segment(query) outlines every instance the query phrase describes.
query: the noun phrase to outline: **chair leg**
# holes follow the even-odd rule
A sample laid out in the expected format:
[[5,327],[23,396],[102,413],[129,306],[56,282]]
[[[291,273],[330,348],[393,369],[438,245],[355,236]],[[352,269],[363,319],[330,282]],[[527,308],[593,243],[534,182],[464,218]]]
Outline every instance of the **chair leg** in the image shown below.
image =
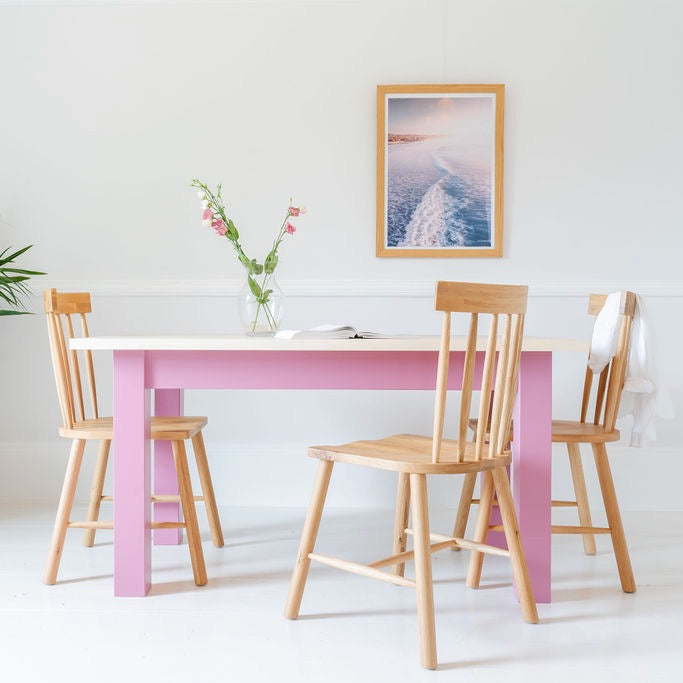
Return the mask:
[[636,586],[621,518],[617,501],[614,485],[604,442],[592,444],[597,472],[612,540],[615,555],[623,591],[627,593],[632,593],[636,591]]
[[435,626],[430,540],[426,475],[422,474],[410,474],[410,488],[414,536],[415,566],[420,653],[421,665],[428,669],[435,669],[437,665]]
[[[104,484],[111,442],[110,440],[100,440],[96,463],[91,486],[89,503],[86,520],[94,522],[98,520],[103,491]],[[83,545],[91,548],[94,544],[96,529],[85,529],[83,540]]]
[[201,487],[210,529],[213,543],[217,547],[224,547],[224,539],[213,487],[205,448],[202,433],[198,432],[192,439],[193,448],[195,455]]
[[536,604],[534,599],[526,561],[520,537],[516,514],[512,498],[508,476],[504,468],[497,468],[491,471],[503,524],[506,540],[510,555],[514,575],[524,620],[530,623],[538,623],[538,618]]
[[47,564],[44,576],[44,584],[53,585],[56,581],[66,533],[72,507],[85,446],[85,440],[73,439],[60,498],[49,551]]
[[[581,526],[588,527],[592,526],[592,523],[585,481],[579,445],[576,443],[567,443],[570,466],[578,512],[579,519]],[[584,550],[585,554],[592,555],[596,554],[595,538],[593,534],[582,534]]]
[[[468,519],[472,503],[473,496],[477,475],[476,473],[467,473],[464,477],[459,504],[456,516],[452,537],[459,538],[464,538],[465,536]],[[456,545],[452,550],[461,550]]]
[[313,551],[315,544],[333,467],[333,461],[319,460],[316,472],[316,476],[312,495],[309,505],[299,547],[295,566],[293,572],[285,608],[285,616],[290,619],[296,619],[299,614],[301,602],[310,564],[309,554]]
[[183,441],[172,441],[172,448],[179,488],[179,493],[188,541],[195,584],[201,586],[207,584],[207,576],[195,506],[188,465],[185,446]]
[[[483,471],[481,478],[481,488],[479,509],[474,532],[473,540],[479,543],[486,543],[492,510],[494,491],[494,486],[492,477],[490,471]],[[466,581],[466,585],[471,588],[478,588],[480,584],[481,575],[484,557],[484,552],[472,551],[471,553],[467,577]]]
[[[408,473],[400,472],[398,476],[398,482],[396,504],[394,528],[394,538],[392,555],[396,555],[402,553],[406,550],[407,538],[406,529],[408,525],[410,500],[410,482]],[[405,562],[393,566],[393,573],[399,576],[404,576],[405,566]]]

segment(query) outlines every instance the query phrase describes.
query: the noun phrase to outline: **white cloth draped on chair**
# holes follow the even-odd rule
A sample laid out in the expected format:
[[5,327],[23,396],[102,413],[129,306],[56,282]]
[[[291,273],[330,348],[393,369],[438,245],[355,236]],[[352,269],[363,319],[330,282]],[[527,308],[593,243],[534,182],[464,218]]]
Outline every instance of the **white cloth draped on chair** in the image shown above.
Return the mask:
[[[633,319],[627,369],[619,412],[620,422],[627,417],[632,417],[632,427],[629,445],[633,447],[645,447],[656,439],[655,417],[673,418],[672,403],[657,368],[650,323],[641,297],[637,295],[635,313]],[[623,292],[610,293],[595,321],[588,365],[594,373],[600,373],[613,357],[616,350],[620,326],[620,308]]]

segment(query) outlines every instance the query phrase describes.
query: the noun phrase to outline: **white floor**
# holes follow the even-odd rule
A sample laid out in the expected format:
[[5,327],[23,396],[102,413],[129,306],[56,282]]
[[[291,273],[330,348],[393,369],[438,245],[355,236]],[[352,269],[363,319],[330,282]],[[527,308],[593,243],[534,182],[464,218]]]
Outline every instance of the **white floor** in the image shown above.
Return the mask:
[[[630,596],[621,592],[608,538],[599,537],[597,556],[583,556],[578,537],[553,537],[553,604],[539,606],[540,624],[524,624],[510,586],[510,571],[505,558],[487,557],[482,588],[476,591],[464,587],[467,553],[447,551],[435,555],[434,566],[439,669],[430,673],[419,666],[414,591],[381,583],[313,564],[298,621],[285,620],[282,611],[304,511],[296,509],[224,508],[222,514],[227,547],[216,550],[203,527],[209,584],[199,589],[193,585],[187,546],[153,548],[153,589],[147,598],[113,598],[111,532],[102,532],[95,549],[81,547],[81,531],[70,530],[57,586],[43,586],[41,577],[52,521],[52,508],[0,506],[0,677],[4,681],[154,681],[306,682],[521,681],[683,681],[683,513],[649,513],[624,515],[639,592]],[[331,510],[323,520],[317,550],[367,562],[388,553],[392,513]],[[452,510],[431,514],[434,531],[448,531]]]

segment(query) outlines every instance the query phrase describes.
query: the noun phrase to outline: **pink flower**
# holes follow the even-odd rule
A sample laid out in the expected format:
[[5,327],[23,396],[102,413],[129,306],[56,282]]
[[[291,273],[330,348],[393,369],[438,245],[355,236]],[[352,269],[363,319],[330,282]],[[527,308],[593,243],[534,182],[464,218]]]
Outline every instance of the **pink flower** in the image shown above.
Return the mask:
[[220,218],[219,220],[212,222],[212,226],[217,235],[224,236],[227,231],[227,227]]
[[300,214],[300,210],[298,207],[290,206],[288,211],[290,216],[298,217]]
[[204,220],[213,220],[213,215],[212,211],[208,208],[207,208],[203,211],[202,218]]
[[294,234],[295,230],[296,232],[296,227],[292,224],[288,222],[285,227],[285,231],[290,234]]

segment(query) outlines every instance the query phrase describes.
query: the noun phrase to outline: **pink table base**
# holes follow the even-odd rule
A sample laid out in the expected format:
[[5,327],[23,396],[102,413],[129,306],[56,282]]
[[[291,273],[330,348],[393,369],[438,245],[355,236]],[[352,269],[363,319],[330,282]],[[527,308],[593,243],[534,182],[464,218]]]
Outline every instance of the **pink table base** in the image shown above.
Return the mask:
[[[115,596],[145,596],[151,586],[151,453],[149,437],[150,390],[155,389],[155,415],[182,415],[182,389],[281,389],[434,390],[437,353],[432,351],[130,351],[115,350],[114,355],[114,586]],[[552,353],[548,351],[523,351],[520,371],[519,394],[514,417],[513,492],[536,601],[550,602],[550,498]],[[157,443],[155,447],[154,485],[156,493],[178,493],[169,444]],[[154,519],[168,521],[178,520],[178,504],[156,503]],[[449,388],[459,388],[462,379],[458,371],[462,361],[462,352],[452,352]],[[154,543],[171,544],[179,542],[178,530],[155,530]]]

